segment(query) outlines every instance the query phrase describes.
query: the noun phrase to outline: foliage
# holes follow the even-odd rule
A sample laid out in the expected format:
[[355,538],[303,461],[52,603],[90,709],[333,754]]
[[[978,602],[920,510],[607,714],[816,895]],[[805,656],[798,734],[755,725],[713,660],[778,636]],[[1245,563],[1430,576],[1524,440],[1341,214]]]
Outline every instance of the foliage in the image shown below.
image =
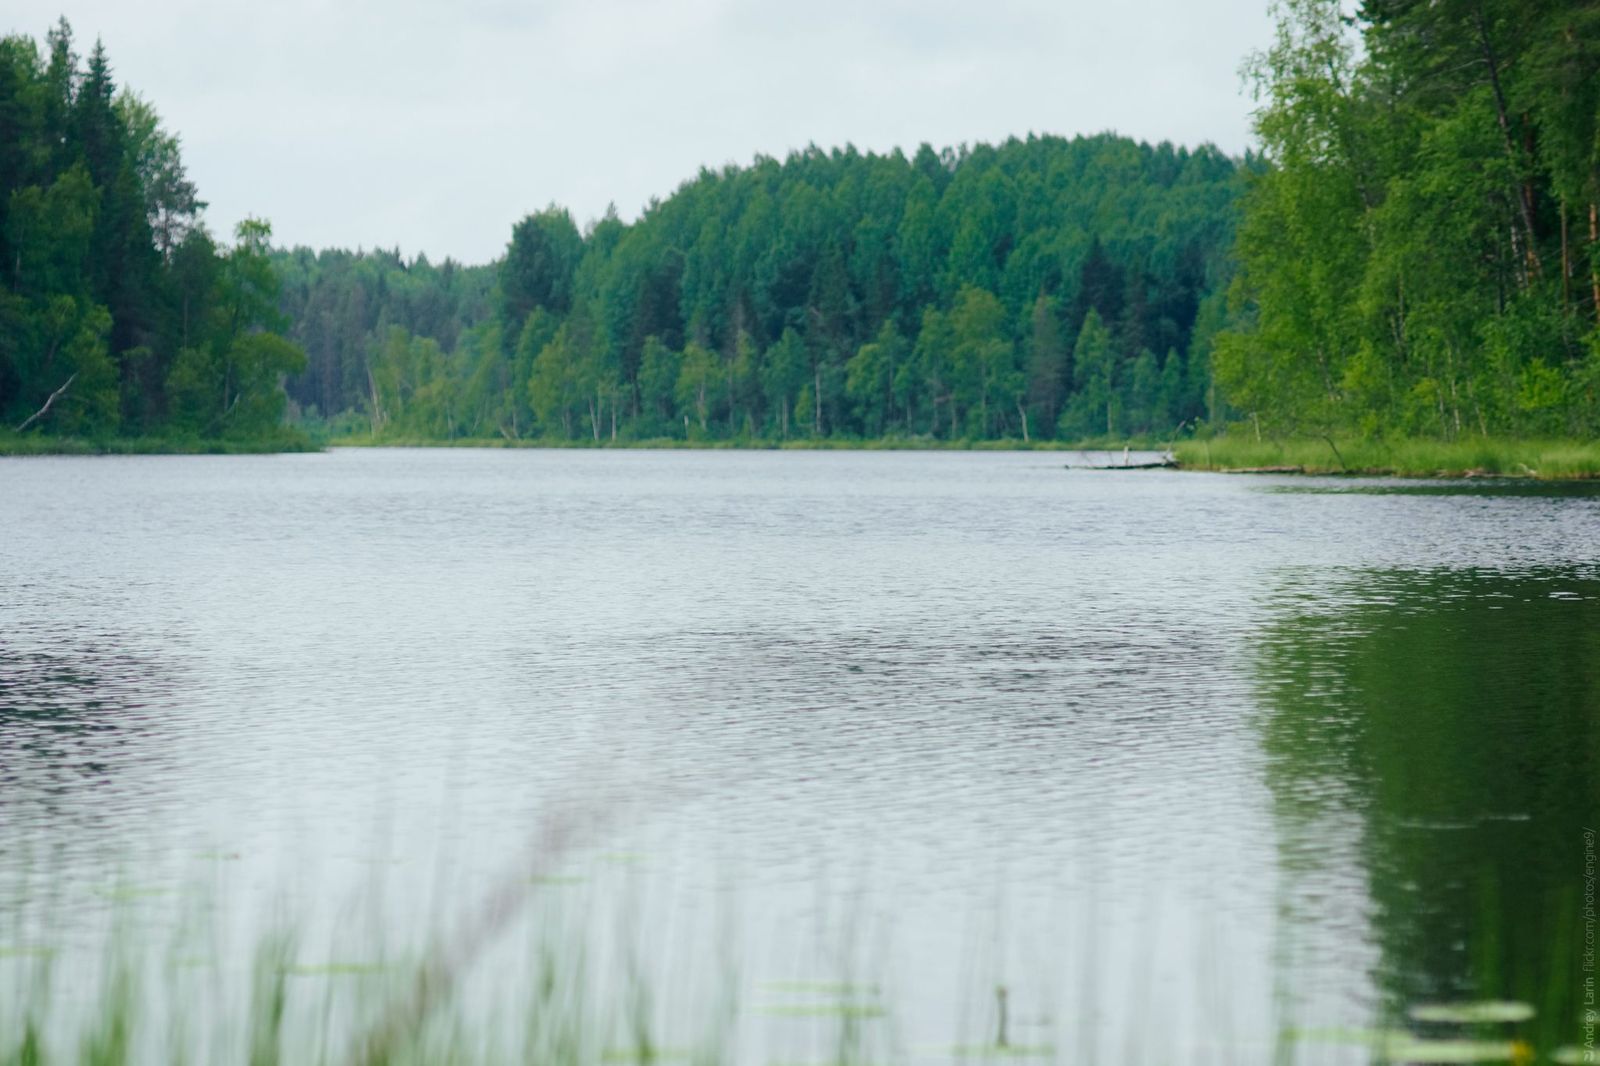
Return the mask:
[[397,249],[355,253],[339,250],[314,251],[304,247],[273,253],[272,260],[281,282],[280,308],[289,322],[288,334],[307,351],[307,368],[288,382],[289,398],[300,410],[330,416],[346,410],[360,410],[379,429],[385,424],[384,401],[373,394],[393,327],[460,357],[459,386],[468,405],[485,407],[485,420],[527,423],[531,417],[525,386],[533,358],[550,338],[541,321],[524,323],[532,330],[489,331],[485,325],[494,317],[495,273],[492,267],[465,268],[448,259],[436,267],[421,255],[408,263]]
[[[290,333],[309,351],[309,369],[289,382],[290,397],[320,417],[359,409],[379,439],[806,441],[896,438],[945,442],[1163,433],[1204,414],[1210,340],[1227,275],[1239,165],[1209,146],[1192,151],[1104,135],[1088,138],[1035,137],[938,153],[925,146],[912,157],[817,149],[700,174],[628,225],[611,213],[581,231],[555,206],[514,225],[505,257],[489,267],[432,266],[391,252],[278,253]],[[1104,324],[1100,398],[1094,417],[1062,419],[1083,407],[1071,343],[1092,313]],[[384,383],[410,374],[411,348],[389,335],[393,328],[438,345],[429,397],[407,394],[408,422],[398,418]]]
[[1200,438],[1178,442],[1173,450],[1180,465],[1193,469],[1226,470],[1284,469],[1321,474],[1382,474],[1415,477],[1499,476],[1547,479],[1600,478],[1600,444],[1559,440],[1485,438],[1472,433],[1457,439],[1331,437],[1323,440],[1256,441],[1243,433],[1208,439]]
[[268,259],[269,226],[254,219],[240,225],[233,247],[217,247],[200,221],[201,202],[183,167],[178,138],[163,129],[150,103],[114,85],[109,60],[98,42],[85,65],[74,52],[72,31],[64,19],[48,34],[44,53],[25,35],[0,38],[0,426],[18,433],[97,440],[150,435],[232,440],[281,438],[284,377],[304,368],[300,350],[278,334],[278,277]]
[[1262,105],[1256,123],[1266,165],[1253,174],[1238,238],[1240,269],[1231,295],[1237,327],[1218,336],[1214,371],[1229,401],[1269,435],[1591,436],[1600,430],[1600,397],[1594,375],[1600,276],[1600,10],[1575,0],[1438,0],[1365,0],[1350,20],[1337,0],[1283,0],[1275,44],[1248,64]]

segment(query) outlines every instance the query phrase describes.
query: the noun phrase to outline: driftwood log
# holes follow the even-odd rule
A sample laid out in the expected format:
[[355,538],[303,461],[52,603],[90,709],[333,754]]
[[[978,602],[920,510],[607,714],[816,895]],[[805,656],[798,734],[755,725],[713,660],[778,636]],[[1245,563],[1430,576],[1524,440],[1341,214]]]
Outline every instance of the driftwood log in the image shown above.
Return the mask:
[[1165,459],[1157,461],[1133,463],[1119,463],[1092,465],[1078,465],[1068,464],[1067,469],[1104,470],[1122,470],[1163,469],[1176,468],[1178,465],[1176,461],[1171,459]]

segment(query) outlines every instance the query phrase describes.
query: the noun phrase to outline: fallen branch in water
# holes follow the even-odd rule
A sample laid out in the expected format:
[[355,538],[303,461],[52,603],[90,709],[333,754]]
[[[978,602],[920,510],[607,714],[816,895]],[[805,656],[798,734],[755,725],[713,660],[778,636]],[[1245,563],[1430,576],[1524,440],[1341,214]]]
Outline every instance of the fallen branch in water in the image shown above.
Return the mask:
[[1067,469],[1094,470],[1134,470],[1175,468],[1179,465],[1175,460],[1168,458],[1162,460],[1132,463],[1128,462],[1104,465],[1078,465],[1068,464]]

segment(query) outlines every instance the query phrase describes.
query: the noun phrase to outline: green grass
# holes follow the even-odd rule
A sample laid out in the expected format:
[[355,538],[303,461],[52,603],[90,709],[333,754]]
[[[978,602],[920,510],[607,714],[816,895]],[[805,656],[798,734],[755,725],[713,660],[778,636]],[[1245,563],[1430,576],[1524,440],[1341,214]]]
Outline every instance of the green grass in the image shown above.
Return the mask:
[[99,455],[127,455],[262,454],[315,451],[319,448],[309,437],[295,430],[286,429],[272,436],[244,439],[211,439],[192,437],[111,437],[93,438],[52,436],[40,433],[16,434],[8,431],[0,432],[0,456]]
[[[699,968],[713,983],[691,1002],[645,976],[640,964],[651,952],[625,932],[633,923],[624,916],[604,945],[572,920],[588,906],[547,908],[530,895],[518,921],[499,928],[482,949],[452,961],[448,941],[417,951],[349,941],[349,929],[325,945],[282,931],[243,942],[214,939],[204,923],[176,931],[131,910],[86,942],[69,927],[55,931],[80,943],[47,952],[17,951],[0,964],[0,1066],[132,1066],[144,1062],[217,1063],[263,1066],[537,1063],[546,1066],[615,1063],[687,1062],[700,1066],[770,1061],[745,1054],[751,1030],[808,1035],[828,1066],[903,1061],[906,1040],[931,1054],[910,1061],[1107,1061],[1066,1051],[1078,1026],[1095,1024],[1092,1004],[1062,1017],[1029,1017],[1027,1039],[1006,1038],[992,1014],[963,1025],[965,1041],[939,1046],[919,1042],[933,1033],[904,1030],[889,990],[876,981],[741,978],[732,966],[715,964],[712,945],[686,945],[686,954],[665,959],[664,972],[686,980]],[[1370,1051],[1376,1062],[1521,1062],[1570,1053],[1573,1027],[1519,1002],[1418,1005],[1408,1016],[1427,1025],[1420,1031],[1374,1019],[1374,1028],[1294,1028],[1280,1015],[1282,1063],[1319,1062],[1342,1050]],[[971,980],[975,1006],[988,1000],[985,982]]]
[[1246,437],[1232,436],[1179,442],[1173,450],[1182,468],[1218,471],[1248,471],[1277,468],[1310,474],[1385,475],[1411,477],[1456,477],[1489,476],[1549,479],[1600,478],[1600,442],[1565,440],[1517,440],[1478,438],[1449,441],[1414,439],[1307,439],[1259,442]]

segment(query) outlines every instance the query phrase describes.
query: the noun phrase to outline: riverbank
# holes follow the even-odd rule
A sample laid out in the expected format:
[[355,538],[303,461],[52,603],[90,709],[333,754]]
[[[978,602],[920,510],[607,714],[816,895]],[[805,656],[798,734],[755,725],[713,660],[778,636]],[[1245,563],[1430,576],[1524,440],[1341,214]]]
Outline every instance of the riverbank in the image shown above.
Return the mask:
[[687,440],[676,438],[655,438],[631,440],[602,440],[475,438],[438,439],[359,435],[321,440],[324,447],[360,447],[369,448],[402,447],[433,448],[572,449],[690,450],[892,451],[1020,451],[1079,452],[1168,451],[1167,443],[1120,439],[1065,442],[1009,439],[987,440],[949,440],[925,437],[904,437],[873,439],[823,438],[764,439],[754,438]]
[[1423,478],[1512,477],[1554,480],[1600,478],[1600,441],[1473,439],[1459,441],[1320,439],[1259,442],[1235,436],[1177,442],[1173,450],[1180,469],[1226,472],[1251,472],[1418,477]]
[[860,440],[831,438],[700,440],[657,438],[630,441],[484,438],[436,439],[361,435],[334,437],[288,429],[278,436],[241,440],[160,437],[84,438],[0,433],[0,456],[258,454],[322,451],[327,448],[425,448],[711,450],[878,451],[1032,451],[1065,453],[1170,451],[1179,469],[1235,473],[1278,473],[1436,478],[1508,477],[1550,480],[1600,479],[1600,441],[1479,439],[1456,441],[1325,439],[1259,442],[1237,436],[1174,442],[1106,440],[1081,441],[955,440],[913,437]]
[[39,456],[253,454],[318,451],[322,446],[298,431],[286,430],[280,434],[267,437],[241,440],[161,437],[119,437],[99,438],[57,437],[35,434],[0,433],[0,456]]

